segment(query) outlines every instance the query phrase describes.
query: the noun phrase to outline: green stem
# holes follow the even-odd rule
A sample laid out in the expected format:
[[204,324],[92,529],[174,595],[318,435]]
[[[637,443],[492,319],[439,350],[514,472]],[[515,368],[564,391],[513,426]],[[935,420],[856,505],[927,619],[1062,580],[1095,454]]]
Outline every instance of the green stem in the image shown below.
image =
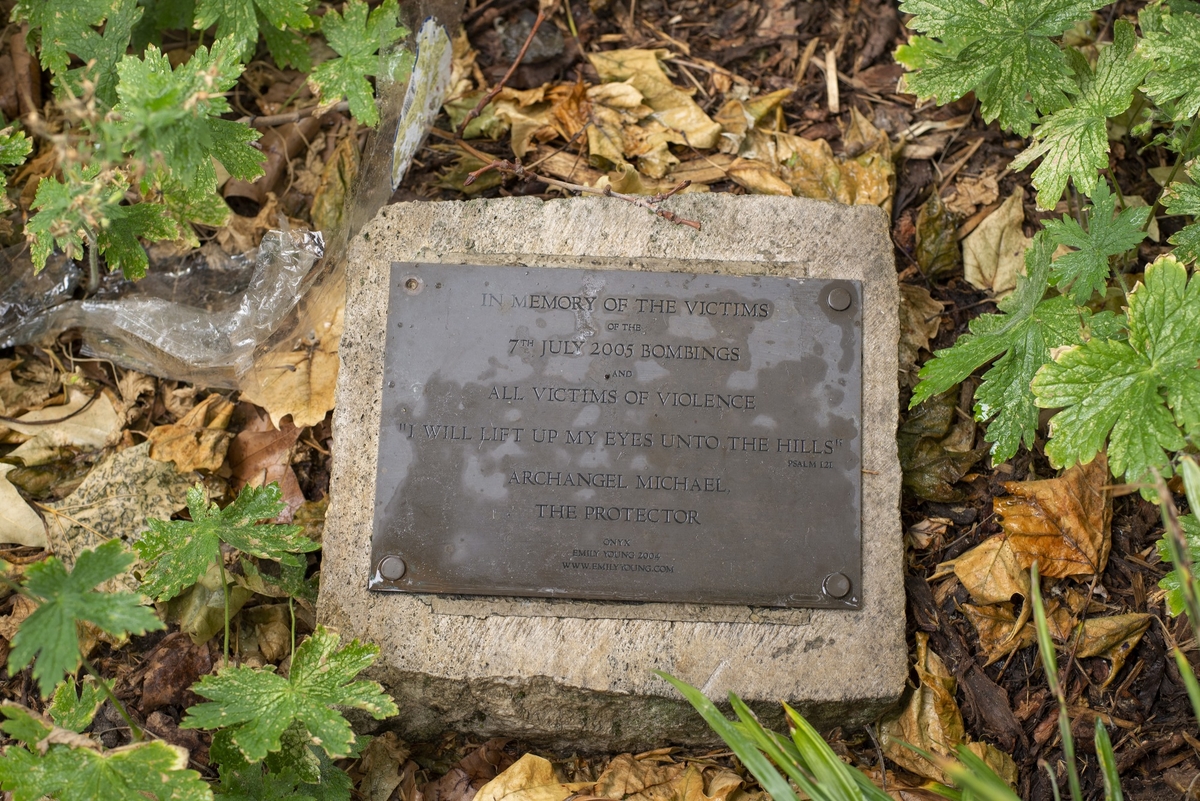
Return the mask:
[[229,652],[230,640],[230,600],[228,584],[223,562],[223,555],[218,548],[217,563],[221,579],[224,601],[224,646],[223,651],[224,665],[228,666],[230,662]]
[[86,230],[86,235],[88,243],[89,269],[89,278],[86,293],[89,297],[98,291],[100,283],[100,278],[98,265],[97,242],[94,233],[90,230]]
[[132,738],[136,742],[141,742],[144,738],[144,732],[134,721],[124,705],[117,697],[108,684],[86,657],[81,657],[83,666],[89,675],[95,679],[107,697],[130,728]]
[[579,37],[571,9],[570,0],[565,0],[564,4],[568,25],[573,37],[577,40]]
[[[1151,223],[1163,208],[1162,201],[1163,193],[1173,182],[1185,160],[1184,153],[1180,152],[1177,157],[1171,172],[1160,191],[1144,224],[1142,230],[1147,231]],[[1197,118],[1193,120],[1184,139],[1182,150],[1186,152],[1197,129]]]

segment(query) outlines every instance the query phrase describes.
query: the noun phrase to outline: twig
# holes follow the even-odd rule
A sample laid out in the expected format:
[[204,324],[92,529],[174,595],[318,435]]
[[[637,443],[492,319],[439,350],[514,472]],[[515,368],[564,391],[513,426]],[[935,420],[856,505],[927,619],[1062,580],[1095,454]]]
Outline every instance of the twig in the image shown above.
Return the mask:
[[665,209],[659,208],[659,204],[668,198],[690,186],[691,181],[684,181],[666,192],[647,197],[616,192],[609,186],[601,188],[567,182],[529,172],[519,161],[494,160],[478,170],[469,173],[463,184],[468,186],[481,175],[494,169],[500,172],[520,178],[536,180],[551,186],[573,192],[593,194],[620,199],[648,210],[667,221],[701,230],[701,224],[697,221],[685,218]]
[[66,421],[84,412],[97,400],[101,393],[98,389],[87,402],[82,407],[69,413],[62,417],[48,420],[25,421],[18,418],[4,416],[0,416],[0,422],[24,425],[40,426],[55,425]]
[[527,37],[519,52],[508,70],[498,83],[486,94],[479,101],[476,105],[467,115],[457,129],[457,133],[460,138],[470,122],[480,115],[482,111],[499,93],[514,73],[524,58],[545,17],[545,10],[540,3],[538,13]]
[[328,113],[348,111],[349,107],[348,101],[341,101],[330,106],[317,105],[296,111],[287,113],[267,116],[258,116],[252,115],[240,118],[238,122],[258,128],[267,128],[295,122],[313,115],[319,111],[323,116]]

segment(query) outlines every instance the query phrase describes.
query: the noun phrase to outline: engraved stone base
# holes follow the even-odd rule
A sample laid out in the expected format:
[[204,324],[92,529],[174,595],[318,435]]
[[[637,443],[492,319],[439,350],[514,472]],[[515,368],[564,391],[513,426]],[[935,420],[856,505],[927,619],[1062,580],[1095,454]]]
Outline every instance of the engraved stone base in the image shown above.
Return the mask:
[[[671,210],[702,223],[703,231],[670,224],[620,200],[597,198],[563,200],[509,199],[451,203],[406,203],[387,207],[360,235],[350,255],[345,333],[341,342],[330,507],[326,522],[319,618],[344,634],[378,643],[383,653],[372,674],[395,695],[401,715],[388,723],[410,738],[433,737],[447,729],[526,738],[564,748],[633,749],[667,743],[711,743],[717,739],[654,669],[675,674],[719,701],[735,691],[770,723],[781,727],[777,701],[787,700],[822,727],[870,720],[899,699],[907,673],[899,509],[900,471],[896,453],[898,296],[887,218],[880,210],[788,198],[715,194],[688,194],[671,199]],[[780,276],[862,282],[862,570],[861,609],[772,609],[741,606],[424,595],[368,592],[383,386],[385,337],[391,264],[408,261]],[[753,548],[755,520],[748,519],[741,533]]]

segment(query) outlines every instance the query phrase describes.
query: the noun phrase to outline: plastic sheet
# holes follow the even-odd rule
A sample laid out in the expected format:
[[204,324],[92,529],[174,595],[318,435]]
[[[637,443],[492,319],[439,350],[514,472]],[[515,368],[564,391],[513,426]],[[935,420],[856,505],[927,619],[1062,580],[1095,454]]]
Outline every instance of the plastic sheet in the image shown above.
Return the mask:
[[81,272],[61,256],[36,277],[29,265],[2,264],[6,257],[0,252],[0,347],[26,342],[75,327],[82,333],[84,352],[142,372],[208,386],[246,389],[262,381],[253,365],[270,351],[285,351],[312,341],[321,322],[328,320],[344,301],[344,258],[351,236],[377,213],[391,195],[428,132],[447,90],[450,68],[450,34],[461,17],[463,0],[418,0],[402,3],[402,13],[412,33],[388,56],[398,58],[401,47],[417,53],[409,81],[377,80],[381,124],[367,139],[356,184],[348,196],[338,229],[320,232],[278,230],[267,232],[256,252],[215,264],[196,254],[171,264],[153,263],[149,276],[140,282],[109,281],[92,299],[70,302]]

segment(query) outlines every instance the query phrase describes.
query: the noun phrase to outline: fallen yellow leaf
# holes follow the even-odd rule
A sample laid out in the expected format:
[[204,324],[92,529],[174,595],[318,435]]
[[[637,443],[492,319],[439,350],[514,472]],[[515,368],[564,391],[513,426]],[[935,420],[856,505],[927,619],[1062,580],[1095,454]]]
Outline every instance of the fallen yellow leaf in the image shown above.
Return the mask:
[[1028,598],[1030,587],[1030,575],[1021,565],[1007,538],[1003,535],[995,535],[954,560],[954,572],[977,604],[991,604],[1011,601],[1013,594]]
[[550,762],[541,757],[528,753],[478,790],[473,801],[560,801],[580,790],[591,787],[592,783],[563,783],[559,781]]
[[216,393],[208,396],[177,423],[154,427],[147,436],[151,444],[150,457],[159,461],[174,462],[177,470],[184,472],[196,470],[218,471],[222,466],[233,435],[226,431],[235,405]]
[[1024,255],[1030,241],[1024,234],[1024,190],[1018,186],[1009,198],[981,222],[962,243],[965,279],[976,288],[991,291],[998,297],[1006,296],[1015,288],[1017,276],[1024,273]]
[[935,765],[902,745],[902,741],[932,753],[950,756],[956,746],[965,742],[965,729],[963,719],[955,698],[956,682],[939,656],[928,648],[928,634],[919,631],[916,635],[916,672],[920,683],[899,717],[884,724],[881,730],[883,753],[906,770],[946,784],[946,775]]
[[1089,575],[1103,572],[1111,546],[1111,528],[1112,510],[1111,493],[1107,490],[1108,468],[1105,453],[1100,453],[1091,463],[1070,468],[1059,478],[1025,482],[1005,482],[1005,489],[1012,494],[994,499],[994,509],[1022,568],[1027,569],[1037,560],[1041,576],[1058,578],[1075,575]]
[[295,425],[301,428],[319,423],[334,406],[334,392],[338,369],[337,349],[344,323],[344,307],[338,307],[333,318],[290,351],[268,353],[256,366],[256,381],[251,381],[243,390],[243,398],[267,410],[274,425],[278,428],[283,417],[290,414]]

